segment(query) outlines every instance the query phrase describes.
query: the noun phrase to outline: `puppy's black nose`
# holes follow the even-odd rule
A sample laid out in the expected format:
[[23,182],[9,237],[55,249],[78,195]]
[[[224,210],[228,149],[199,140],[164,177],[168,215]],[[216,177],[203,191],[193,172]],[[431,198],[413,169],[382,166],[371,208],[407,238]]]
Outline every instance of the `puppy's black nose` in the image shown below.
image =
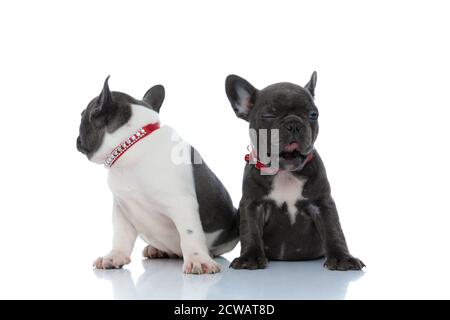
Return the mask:
[[290,120],[284,124],[284,126],[286,129],[288,131],[292,133],[296,133],[300,132],[301,127],[301,123],[295,120]]
[[76,141],[77,150],[82,153],[85,154],[86,154],[86,150],[82,147],[81,142],[81,140],[79,136],[78,137]]

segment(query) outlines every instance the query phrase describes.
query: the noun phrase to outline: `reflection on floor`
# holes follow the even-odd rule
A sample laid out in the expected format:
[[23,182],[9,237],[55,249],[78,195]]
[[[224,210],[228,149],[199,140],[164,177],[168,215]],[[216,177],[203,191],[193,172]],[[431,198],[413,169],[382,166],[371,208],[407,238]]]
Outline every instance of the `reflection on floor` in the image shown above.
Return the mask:
[[267,269],[253,271],[228,269],[229,261],[221,257],[216,260],[222,265],[222,272],[214,275],[186,275],[181,272],[182,261],[172,259],[146,260],[142,261],[145,272],[140,275],[135,283],[131,273],[128,269],[114,270],[93,270],[98,279],[104,279],[111,282],[114,298],[119,299],[344,299],[346,294],[349,283],[363,276],[364,272],[353,271],[343,272],[325,270],[322,266],[323,260],[296,262],[279,262],[271,261]]

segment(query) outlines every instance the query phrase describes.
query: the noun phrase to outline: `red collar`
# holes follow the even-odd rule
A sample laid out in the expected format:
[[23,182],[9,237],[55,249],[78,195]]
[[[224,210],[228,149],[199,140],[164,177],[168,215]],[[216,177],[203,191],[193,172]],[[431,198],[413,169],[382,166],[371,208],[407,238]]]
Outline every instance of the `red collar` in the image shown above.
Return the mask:
[[[246,154],[244,158],[247,163],[250,163],[255,164],[255,168],[269,175],[271,174],[275,174],[278,170],[270,167],[263,163],[258,160],[257,154],[255,150],[254,150],[252,146],[248,146],[249,154]],[[308,153],[303,163],[303,167],[305,165],[313,159],[313,151],[309,152],[311,153]]]
[[136,132],[127,139],[120,144],[115,148],[113,150],[109,156],[104,163],[105,168],[111,168],[116,161],[128,150],[136,143],[152,133],[154,131],[160,128],[160,122],[155,122],[157,123],[152,123],[145,126],[136,131]]

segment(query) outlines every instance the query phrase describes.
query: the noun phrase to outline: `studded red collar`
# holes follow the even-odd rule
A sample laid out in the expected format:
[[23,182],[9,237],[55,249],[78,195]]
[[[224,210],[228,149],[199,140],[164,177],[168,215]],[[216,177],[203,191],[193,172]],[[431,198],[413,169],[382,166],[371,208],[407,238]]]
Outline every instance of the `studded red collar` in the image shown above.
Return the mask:
[[[248,147],[249,153],[245,155],[244,159],[247,163],[251,163],[255,165],[255,168],[262,172],[263,172],[268,175],[273,174],[274,174],[280,169],[271,168],[273,167],[268,166],[260,161],[259,160],[256,152],[250,144]],[[303,163],[303,165],[305,165],[313,159],[313,151],[311,151],[306,157]]]
[[116,147],[113,150],[109,156],[104,162],[105,168],[111,168],[116,161],[128,150],[136,143],[152,133],[154,131],[160,128],[160,122],[155,122],[157,123],[152,123],[145,126],[136,131],[135,133]]

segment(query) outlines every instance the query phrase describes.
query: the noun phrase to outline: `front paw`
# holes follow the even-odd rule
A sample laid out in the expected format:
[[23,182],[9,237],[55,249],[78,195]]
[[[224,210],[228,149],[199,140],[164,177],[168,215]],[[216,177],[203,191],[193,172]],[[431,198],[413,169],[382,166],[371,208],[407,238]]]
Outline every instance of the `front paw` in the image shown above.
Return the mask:
[[183,257],[184,261],[183,266],[183,272],[187,274],[212,274],[220,272],[220,265],[207,255],[205,254],[193,253],[195,254],[188,255],[187,257]]
[[343,255],[345,256],[335,257],[328,257],[325,262],[324,265],[327,269],[332,270],[346,271],[349,270],[360,270],[365,267],[365,264],[359,259],[349,255]]
[[268,262],[267,258],[263,256],[255,257],[250,257],[240,256],[242,257],[235,258],[231,264],[230,265],[231,268],[236,269],[247,269],[252,270],[261,269],[265,269],[268,263]]
[[96,259],[93,264],[96,269],[119,269],[123,267],[125,265],[130,263],[131,262],[130,257],[120,252],[114,251],[107,255]]

